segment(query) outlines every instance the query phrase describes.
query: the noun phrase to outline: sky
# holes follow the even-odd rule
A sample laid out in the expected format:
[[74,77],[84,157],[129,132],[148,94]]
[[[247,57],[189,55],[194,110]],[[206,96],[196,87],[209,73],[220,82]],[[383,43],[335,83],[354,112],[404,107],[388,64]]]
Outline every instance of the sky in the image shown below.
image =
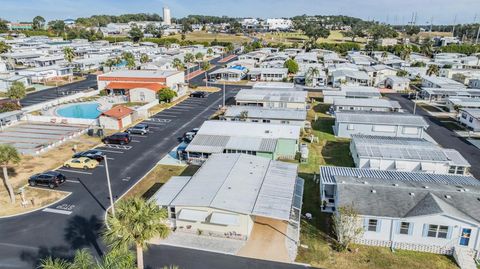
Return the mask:
[[178,18],[193,14],[238,17],[256,17],[260,18],[289,17],[305,14],[310,15],[345,15],[357,17],[368,20],[375,20],[392,24],[405,24],[410,21],[413,12],[417,12],[417,24],[429,24],[432,19],[434,24],[470,23],[475,20],[480,23],[480,0],[240,0],[106,0],[0,0],[0,18],[15,22],[22,21],[31,21],[36,15],[40,15],[48,20],[84,17],[101,14],[116,15],[128,13],[155,13],[162,14],[162,7],[166,5],[170,7],[173,16]]

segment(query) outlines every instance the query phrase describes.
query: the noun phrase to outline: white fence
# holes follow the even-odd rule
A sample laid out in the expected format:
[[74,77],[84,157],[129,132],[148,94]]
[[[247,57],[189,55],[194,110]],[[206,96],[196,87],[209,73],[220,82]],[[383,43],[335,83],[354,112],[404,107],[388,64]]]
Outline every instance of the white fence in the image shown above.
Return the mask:
[[158,100],[155,100],[153,101],[135,109],[133,116],[134,121],[135,120],[140,119],[146,119],[150,117],[149,110],[151,108],[158,104],[159,104]]
[[53,116],[44,116],[32,115],[28,114],[21,120],[25,120],[31,122],[35,122],[56,123],[66,124],[81,125],[98,125],[98,119],[89,119],[73,118],[69,118]]

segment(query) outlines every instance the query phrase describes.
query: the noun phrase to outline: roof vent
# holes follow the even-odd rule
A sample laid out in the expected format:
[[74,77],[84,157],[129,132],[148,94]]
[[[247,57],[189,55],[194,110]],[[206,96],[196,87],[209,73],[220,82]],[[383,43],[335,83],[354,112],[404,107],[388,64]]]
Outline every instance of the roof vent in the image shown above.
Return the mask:
[[461,192],[465,192],[465,190],[464,189],[460,189],[457,191]]
[[364,181],[363,184],[367,185],[370,184],[366,181]]
[[466,192],[471,191],[467,188],[465,188],[464,191]]
[[372,193],[376,193],[376,190],[372,189],[371,191]]
[[398,186],[400,186],[396,183],[392,185],[396,187]]
[[412,192],[410,192],[409,194],[410,196],[414,196],[416,195]]
[[423,188],[428,189],[430,187],[428,186],[423,186]]
[[345,184],[347,182],[345,181],[341,181],[342,184]]
[[452,197],[449,195],[445,195],[446,200],[447,199],[450,199]]

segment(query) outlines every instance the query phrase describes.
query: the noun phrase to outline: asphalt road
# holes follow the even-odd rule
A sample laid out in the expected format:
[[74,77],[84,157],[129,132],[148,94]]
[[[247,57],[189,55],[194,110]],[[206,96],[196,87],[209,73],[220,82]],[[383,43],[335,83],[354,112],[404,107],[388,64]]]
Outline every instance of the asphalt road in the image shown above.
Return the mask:
[[35,92],[29,94],[24,98],[20,100],[21,105],[25,107],[26,106],[34,105],[40,103],[56,99],[57,98],[69,95],[83,91],[87,90],[89,88],[96,88],[97,84],[96,75],[88,75],[85,80],[68,84],[63,86],[55,87],[48,89]]
[[[471,165],[470,171],[473,175],[475,177],[480,179],[480,150],[463,138],[456,135],[456,133],[447,128],[436,118],[432,116],[422,109],[421,107],[417,106],[416,110],[416,114],[424,117],[430,126],[427,130],[427,133],[438,143],[445,148],[457,149],[469,162]],[[386,96],[391,99],[399,102],[403,108],[412,113],[414,108],[414,103],[400,94],[387,94]]]

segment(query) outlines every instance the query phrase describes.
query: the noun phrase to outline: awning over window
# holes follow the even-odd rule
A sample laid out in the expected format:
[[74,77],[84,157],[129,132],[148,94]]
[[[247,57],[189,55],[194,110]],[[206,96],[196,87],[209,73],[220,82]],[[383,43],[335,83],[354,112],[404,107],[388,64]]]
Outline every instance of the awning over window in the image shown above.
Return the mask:
[[240,223],[239,215],[214,212],[214,214],[213,212],[210,219],[210,223],[214,224],[225,225],[231,225],[238,226]]
[[182,220],[198,222],[204,222],[207,216],[208,216],[208,212],[206,211],[199,210],[185,209],[181,209],[177,219]]

